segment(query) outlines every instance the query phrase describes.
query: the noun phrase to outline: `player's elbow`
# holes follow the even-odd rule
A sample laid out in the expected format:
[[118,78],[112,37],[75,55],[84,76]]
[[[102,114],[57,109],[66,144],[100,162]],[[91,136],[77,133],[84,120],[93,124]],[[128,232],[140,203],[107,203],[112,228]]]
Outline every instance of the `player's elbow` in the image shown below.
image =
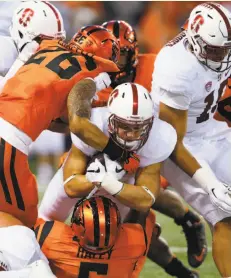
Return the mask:
[[153,203],[153,200],[151,196],[148,196],[148,197],[138,203],[137,203],[135,208],[136,210],[141,212],[145,212],[150,211],[148,210],[152,207]]
[[76,198],[77,196],[76,195],[76,191],[73,190],[72,186],[68,183],[64,185],[64,188],[65,192],[69,198]]

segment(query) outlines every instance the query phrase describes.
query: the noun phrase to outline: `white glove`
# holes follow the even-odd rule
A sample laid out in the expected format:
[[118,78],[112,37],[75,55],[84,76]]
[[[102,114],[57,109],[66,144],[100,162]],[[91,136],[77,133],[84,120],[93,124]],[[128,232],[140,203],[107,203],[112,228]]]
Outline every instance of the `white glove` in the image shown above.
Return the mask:
[[225,184],[220,182],[220,186],[209,190],[209,194],[211,202],[222,210],[228,213],[231,213],[231,187]]
[[105,168],[100,162],[97,158],[96,158],[94,162],[90,163],[86,171],[86,177],[88,181],[93,183],[96,182],[101,183],[106,173],[106,169]]
[[38,49],[39,48],[39,44],[35,41],[34,40],[31,42],[27,43],[19,54],[18,59],[20,59],[23,63],[27,62],[32,55],[35,54],[35,53]]
[[101,73],[97,76],[94,78],[94,81],[96,85],[96,92],[98,92],[109,87],[111,83],[111,80],[109,76],[106,72],[102,72],[104,73]]
[[126,172],[120,164],[116,161],[112,161],[109,157],[108,155],[104,154],[105,163],[107,172],[112,174],[116,179],[116,180],[120,180],[125,174]]
[[222,210],[226,212],[231,213],[231,187],[219,181],[218,180],[215,175],[210,168],[206,163],[203,163],[203,167],[197,170],[193,176],[192,178],[209,194],[211,202]]

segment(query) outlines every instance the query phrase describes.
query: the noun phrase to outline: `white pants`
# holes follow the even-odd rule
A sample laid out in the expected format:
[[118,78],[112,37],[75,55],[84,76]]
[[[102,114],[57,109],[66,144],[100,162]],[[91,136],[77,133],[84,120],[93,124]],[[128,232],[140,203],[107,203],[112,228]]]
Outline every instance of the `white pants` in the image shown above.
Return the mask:
[[28,228],[24,226],[10,226],[6,227],[0,228],[0,251],[5,259],[11,270],[18,270],[23,268],[36,261],[41,259],[48,262],[46,258],[40,249],[40,247],[36,239],[33,231]]
[[[163,165],[161,173],[184,199],[188,203],[204,217],[208,222],[214,226],[215,224],[223,219],[231,216],[231,215],[223,211],[211,203],[209,196],[203,189],[186,174],[169,159]],[[230,136],[226,136],[226,138],[215,140],[191,139],[185,140],[185,145],[191,153],[201,164],[208,164],[215,174],[217,178],[221,181],[231,185],[231,143]],[[230,133],[231,135],[231,128]]]
[[[49,184],[40,205],[38,213],[38,217],[42,218],[45,220],[55,220],[63,222],[66,220],[72,211],[74,206],[79,199],[77,198],[69,198],[66,193],[64,189],[63,180],[63,165],[57,172]],[[115,203],[116,203],[120,212],[122,221],[125,218],[130,210],[130,208],[122,204],[115,198],[103,189],[99,189],[93,196],[104,196],[110,199]]]

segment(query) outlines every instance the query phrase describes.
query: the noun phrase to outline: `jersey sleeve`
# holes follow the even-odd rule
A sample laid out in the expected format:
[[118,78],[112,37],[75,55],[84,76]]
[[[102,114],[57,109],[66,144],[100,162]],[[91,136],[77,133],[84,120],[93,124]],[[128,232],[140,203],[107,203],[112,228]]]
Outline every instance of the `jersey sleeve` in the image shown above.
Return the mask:
[[168,123],[157,118],[155,118],[154,121],[148,140],[142,149],[141,154],[140,152],[141,159],[140,163],[141,167],[145,167],[151,165],[151,164],[160,163],[167,159],[170,156],[174,149],[177,141],[177,137],[176,130],[169,124]]
[[0,36],[0,43],[1,47],[0,58],[0,76],[5,76],[8,71],[9,70],[16,59],[18,55],[18,53],[15,45],[13,41],[10,37],[4,36]]
[[157,149],[159,150],[158,153],[158,162],[161,162],[165,160],[170,156],[174,149],[177,141],[177,134],[175,129],[171,125],[164,121],[160,120],[159,125],[161,139],[158,142],[158,144]]
[[193,98],[193,92],[191,84],[193,78],[191,75],[191,70],[187,67],[189,66],[184,64],[180,60],[177,65],[177,61],[172,56],[171,61],[169,55],[165,55],[164,51],[158,55],[155,64],[155,69],[153,73],[152,93],[152,97],[155,103],[156,99],[157,100],[173,108],[181,110],[187,110]]

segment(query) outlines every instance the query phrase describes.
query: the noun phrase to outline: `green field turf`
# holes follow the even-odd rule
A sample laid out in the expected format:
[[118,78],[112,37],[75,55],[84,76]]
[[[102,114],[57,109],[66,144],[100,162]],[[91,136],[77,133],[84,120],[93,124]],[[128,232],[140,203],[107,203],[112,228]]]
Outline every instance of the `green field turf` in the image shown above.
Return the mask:
[[[185,249],[186,245],[186,241],[184,235],[181,230],[181,227],[177,226],[172,220],[160,214],[157,214],[157,221],[161,224],[162,228],[162,235],[168,242],[170,247],[173,247],[173,250],[175,250],[179,247],[178,249]],[[200,274],[200,278],[217,278],[221,277],[218,272],[212,258],[211,249],[208,253],[207,257],[203,264],[197,270]],[[139,278],[164,278],[171,277],[166,273],[158,266],[154,264],[154,263],[147,259],[145,266]],[[187,255],[185,250],[178,250],[174,254],[180,259],[188,266],[187,259]],[[211,247],[211,235],[208,227],[206,227],[208,246]]]

